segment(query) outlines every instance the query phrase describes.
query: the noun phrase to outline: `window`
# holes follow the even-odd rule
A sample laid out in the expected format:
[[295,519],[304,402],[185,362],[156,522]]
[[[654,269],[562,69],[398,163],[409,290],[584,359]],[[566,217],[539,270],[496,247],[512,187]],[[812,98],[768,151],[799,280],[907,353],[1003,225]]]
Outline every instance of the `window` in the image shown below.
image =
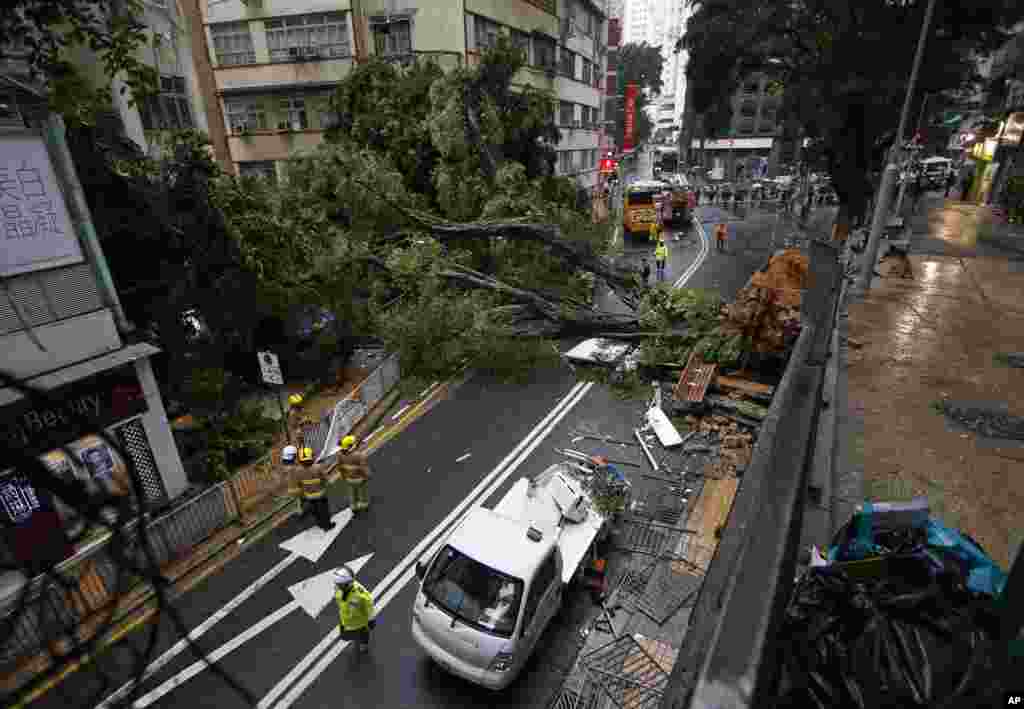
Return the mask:
[[500,33],[500,29],[498,24],[487,18],[478,15],[474,17],[474,32],[476,49],[481,52],[487,49],[493,48],[497,43]]
[[587,84],[591,84],[593,80],[592,75],[592,66],[591,62],[584,58],[582,61],[582,82]]
[[524,52],[525,60],[527,64],[530,64],[531,55],[530,54],[530,37],[527,33],[512,29],[510,38],[512,45]]
[[562,175],[571,173],[571,151],[566,150],[558,152],[559,162],[559,170]]
[[373,33],[375,52],[381,56],[406,55],[412,53],[411,21],[407,18],[399,19],[389,18],[389,20],[371,23]]
[[574,53],[564,47],[560,48],[560,72],[564,75],[570,78],[575,78],[575,57]]
[[568,126],[572,126],[574,119],[574,103],[564,101],[560,101],[559,106],[559,125]]
[[740,114],[745,117],[752,117],[756,115],[757,111],[757,104],[753,101],[744,101],[741,105],[740,110]]
[[581,106],[580,110],[581,112],[581,117],[580,122],[582,127],[588,127],[590,123],[590,107],[586,106]]
[[266,179],[276,183],[277,179],[275,161],[270,161],[251,161],[238,163],[239,175],[242,177],[254,177]]
[[757,81],[749,81],[744,84],[743,89],[744,94],[757,94],[759,89],[759,85]]
[[145,130],[177,130],[195,127],[186,91],[185,81],[183,77],[169,76],[161,76],[159,82],[160,90],[158,95],[146,97],[138,105],[142,125]]
[[305,100],[303,97],[291,97],[280,100],[280,114],[286,117],[286,120],[278,124],[278,129],[301,130],[308,128],[308,121]]
[[247,130],[262,130],[267,128],[265,111],[257,102],[251,99],[234,98],[236,99],[226,99],[225,106],[229,127],[232,132],[238,133]]
[[754,124],[753,120],[744,120],[740,122],[739,129],[740,133],[748,134],[754,132]]
[[248,22],[241,21],[211,25],[210,29],[217,62],[219,66],[224,66],[255,63],[256,58],[253,46],[252,36],[249,29]]
[[584,34],[591,37],[595,34],[597,27],[597,18],[590,10],[585,7],[581,6],[578,2],[574,2],[574,21],[576,25],[581,31]]
[[351,55],[346,17],[344,12],[334,12],[288,17],[269,20],[265,22],[267,43],[272,62],[290,61],[305,56],[319,56],[338,57]]
[[556,54],[556,45],[553,39],[547,37],[535,35],[533,39],[534,59],[535,66],[554,69],[556,65],[555,52]]
[[438,555],[427,574],[422,587],[424,594],[436,605],[454,618],[474,627],[501,637],[510,637],[514,631],[522,600],[524,584],[521,580],[496,571],[457,551],[450,546],[446,546]]

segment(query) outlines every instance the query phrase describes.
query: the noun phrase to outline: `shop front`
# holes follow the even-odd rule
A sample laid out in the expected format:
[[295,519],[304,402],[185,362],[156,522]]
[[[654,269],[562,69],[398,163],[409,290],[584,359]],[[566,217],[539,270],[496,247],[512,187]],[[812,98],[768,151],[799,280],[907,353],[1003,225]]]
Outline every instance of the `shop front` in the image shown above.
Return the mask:
[[[770,137],[752,137],[750,138],[730,138],[704,141],[704,152],[703,163],[706,167],[717,171],[728,181],[761,176],[766,171],[774,140]],[[701,151],[701,140],[694,140],[691,145],[695,151]]]
[[[0,411],[5,445],[40,460],[56,477],[67,482],[79,481],[89,493],[105,492],[129,499],[133,508],[139,509],[138,489],[148,508],[160,507],[182,490],[184,480],[176,450],[172,456],[165,456],[167,440],[174,444],[161,402],[152,398],[155,388],[148,360],[144,357],[131,362],[131,347],[122,350],[113,367],[46,390],[46,396],[33,399],[14,397],[7,388]],[[33,480],[33,471],[0,467],[0,518],[7,550],[15,562],[37,570],[63,560],[92,539],[83,536],[87,526],[69,501],[59,499]],[[133,481],[127,461],[97,434],[102,431],[130,460],[137,477]],[[155,350],[150,345],[133,346]],[[103,530],[89,530],[93,536]]]

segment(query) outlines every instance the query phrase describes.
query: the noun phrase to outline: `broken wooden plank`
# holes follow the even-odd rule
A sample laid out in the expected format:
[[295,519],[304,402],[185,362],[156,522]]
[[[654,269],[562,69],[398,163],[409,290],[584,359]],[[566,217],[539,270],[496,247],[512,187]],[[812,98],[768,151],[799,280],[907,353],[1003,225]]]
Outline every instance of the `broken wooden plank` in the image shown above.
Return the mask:
[[770,385],[760,383],[736,377],[723,375],[718,375],[715,381],[715,385],[721,388],[739,391],[746,394],[761,395],[765,395],[770,397],[774,394],[775,387]]
[[741,401],[736,401],[712,395],[707,397],[707,401],[712,407],[721,409],[724,411],[744,417],[761,421],[767,416],[768,408],[753,403]]

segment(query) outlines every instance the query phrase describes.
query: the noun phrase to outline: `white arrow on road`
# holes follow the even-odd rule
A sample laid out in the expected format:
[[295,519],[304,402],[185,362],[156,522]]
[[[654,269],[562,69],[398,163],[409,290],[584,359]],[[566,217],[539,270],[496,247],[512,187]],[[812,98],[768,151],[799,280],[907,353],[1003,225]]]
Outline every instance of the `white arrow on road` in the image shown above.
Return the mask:
[[[333,517],[336,527],[326,533],[316,528],[307,530],[279,545],[291,553],[212,615],[167,650],[147,667],[142,677],[143,681],[159,671],[187,647],[222,620],[245,601],[266,585],[298,559],[304,557],[316,563],[330,545],[336,539],[351,520],[353,515],[350,509],[344,509]],[[127,695],[136,686],[133,679],[123,685],[98,705],[96,709],[109,709]],[[369,557],[362,557],[354,563],[361,562],[365,564]]]
[[[301,607],[314,618],[333,600],[333,581],[331,590],[323,588],[321,579],[331,580],[332,569],[288,588],[295,598],[226,644],[186,668],[137,700],[131,705],[135,709],[144,709],[195,676],[206,670],[209,666],[285,617],[295,610]],[[370,553],[346,563],[356,574],[369,560],[374,554]]]
[[[303,610],[313,618],[317,618],[323,610],[334,598],[334,584],[333,575],[336,570],[332,569],[288,587],[288,591]],[[356,575],[374,554],[370,553],[346,564]]]
[[317,563],[324,553],[337,538],[345,527],[352,520],[353,512],[349,507],[332,516],[332,522],[336,523],[333,529],[326,531],[314,526],[295,536],[281,544],[281,548],[304,557],[313,563]]

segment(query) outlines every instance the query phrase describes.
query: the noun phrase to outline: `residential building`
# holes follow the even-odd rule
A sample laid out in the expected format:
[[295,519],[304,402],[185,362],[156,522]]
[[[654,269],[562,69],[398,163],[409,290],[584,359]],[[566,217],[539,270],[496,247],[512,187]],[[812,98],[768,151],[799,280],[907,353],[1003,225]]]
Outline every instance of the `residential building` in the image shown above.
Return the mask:
[[[150,155],[156,155],[160,148],[160,137],[172,130],[194,128],[209,134],[210,128],[201,94],[192,51],[192,37],[182,4],[198,0],[145,0],[139,19],[145,27],[145,43],[136,50],[136,58],[155,69],[159,77],[158,94],[131,105],[133,98],[122,77],[109,78],[93,50],[86,46],[66,48],[66,57],[93,86],[109,86],[112,103],[110,114],[101,118]],[[0,64],[0,73],[27,80],[27,70],[17,51],[11,52],[12,58]]]
[[[134,339],[110,276],[81,191],[59,119],[48,114],[45,94],[7,75],[0,75],[0,218],[6,245],[0,252],[0,274],[5,280],[6,296],[0,304],[0,371],[23,385],[47,393],[46,400],[29,398],[15,386],[0,388],[0,424],[8,446],[40,459],[58,476],[127,496],[140,486],[148,503],[160,507],[182,494],[188,484],[149,360],[159,349]],[[9,460],[0,466],[0,514],[4,519],[0,556],[12,556],[27,564],[45,560],[57,561],[75,551],[65,534],[75,534],[82,521],[68,507],[31,483],[28,471],[15,469]],[[131,459],[137,478],[129,477],[128,462],[96,435],[103,430]],[[19,580],[0,574],[0,590]]]
[[[755,75],[746,79],[732,96],[732,119],[730,125],[719,129],[704,142],[704,154],[702,164],[710,168],[723,168],[726,179],[734,179],[739,173],[750,175],[752,169],[762,164],[761,160],[768,160],[771,172],[779,162],[787,162],[782,141],[778,140],[780,133],[778,114],[782,98],[768,93],[769,76]],[[700,139],[693,139],[691,148],[699,150],[701,146]]]
[[563,133],[558,149],[558,172],[577,176],[584,187],[595,183],[601,116],[601,78],[604,74],[604,10],[587,0],[309,0],[228,0],[195,5],[206,31],[208,57],[215,79],[215,94],[207,98],[221,105],[233,171],[279,178],[286,160],[318,145],[332,120],[328,98],[357,62],[374,55],[405,62],[431,59],[448,70],[474,61],[502,35],[527,51],[527,65],[514,82],[549,89],[558,101],[554,116]]

